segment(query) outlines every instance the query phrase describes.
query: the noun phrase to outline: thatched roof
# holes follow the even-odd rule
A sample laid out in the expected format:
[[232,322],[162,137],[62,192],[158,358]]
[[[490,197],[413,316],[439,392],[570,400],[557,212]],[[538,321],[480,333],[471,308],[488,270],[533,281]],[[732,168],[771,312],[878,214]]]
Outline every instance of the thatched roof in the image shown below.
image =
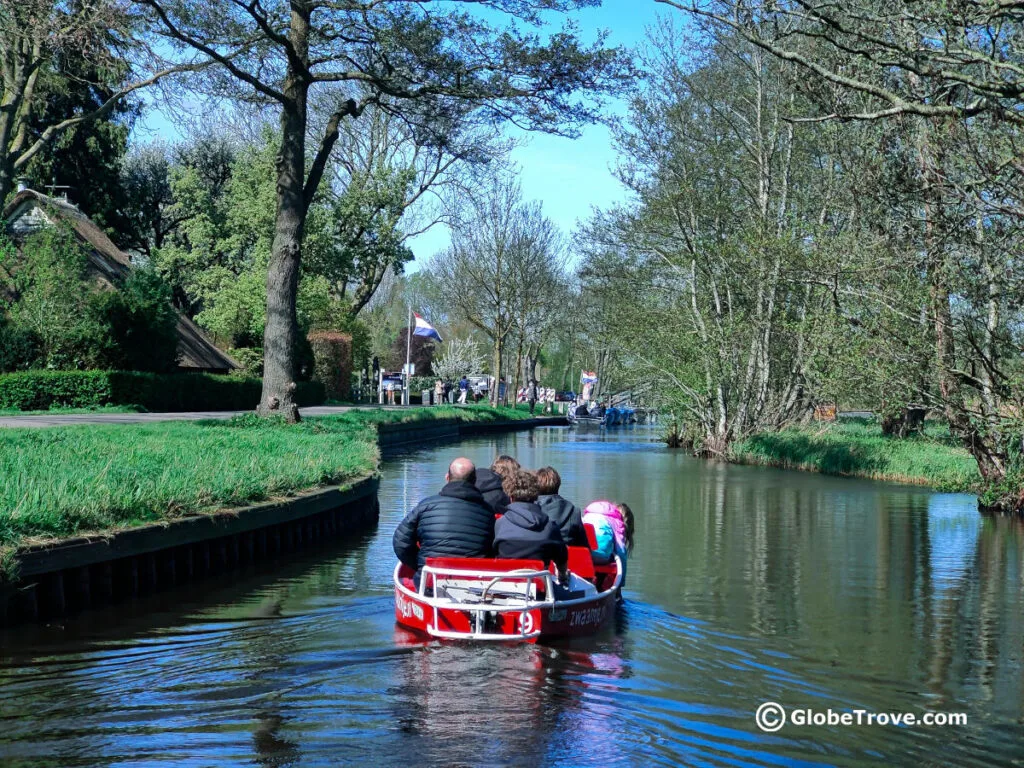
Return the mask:
[[[102,230],[76,207],[67,201],[46,196],[33,190],[19,191],[4,209],[2,217],[10,234],[17,239],[26,236],[48,224],[52,225],[58,220],[70,226],[78,237],[90,247],[90,265],[95,276],[101,282],[115,289],[132,268],[130,257],[118,248]],[[209,340],[198,326],[183,314],[178,313],[177,329],[178,337],[178,366],[183,369],[210,371],[228,371],[239,368],[238,364]]]

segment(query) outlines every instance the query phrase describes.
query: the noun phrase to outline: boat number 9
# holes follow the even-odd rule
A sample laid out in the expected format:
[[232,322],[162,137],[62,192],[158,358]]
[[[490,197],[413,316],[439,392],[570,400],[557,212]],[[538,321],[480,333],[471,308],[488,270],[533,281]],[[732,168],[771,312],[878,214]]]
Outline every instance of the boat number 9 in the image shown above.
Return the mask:
[[522,635],[529,634],[534,631],[534,619],[532,613],[528,611],[524,611],[519,616]]

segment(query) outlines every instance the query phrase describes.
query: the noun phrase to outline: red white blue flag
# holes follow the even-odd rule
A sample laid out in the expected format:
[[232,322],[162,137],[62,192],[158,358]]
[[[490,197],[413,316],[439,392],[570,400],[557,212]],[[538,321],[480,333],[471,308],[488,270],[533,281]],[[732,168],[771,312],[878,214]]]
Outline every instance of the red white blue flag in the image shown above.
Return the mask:
[[581,371],[581,383],[586,384],[593,384],[597,382],[598,378],[595,372],[589,371]]
[[426,337],[434,339],[439,342],[442,342],[442,339],[434,327],[428,323],[425,319],[418,314],[414,313],[415,325],[413,335]]

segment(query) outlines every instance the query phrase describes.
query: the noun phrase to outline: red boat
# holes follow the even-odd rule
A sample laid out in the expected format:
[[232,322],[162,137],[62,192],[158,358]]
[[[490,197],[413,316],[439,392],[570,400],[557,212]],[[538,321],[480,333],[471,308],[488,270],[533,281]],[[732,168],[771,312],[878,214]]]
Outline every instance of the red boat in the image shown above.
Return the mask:
[[613,564],[594,565],[589,548],[569,547],[569,584],[558,585],[554,574],[539,560],[440,557],[427,559],[417,588],[413,580],[414,570],[400,563],[394,571],[396,621],[403,627],[435,638],[489,641],[517,641],[534,642],[548,638],[591,634],[602,628],[614,614],[622,579],[622,566],[617,556]]

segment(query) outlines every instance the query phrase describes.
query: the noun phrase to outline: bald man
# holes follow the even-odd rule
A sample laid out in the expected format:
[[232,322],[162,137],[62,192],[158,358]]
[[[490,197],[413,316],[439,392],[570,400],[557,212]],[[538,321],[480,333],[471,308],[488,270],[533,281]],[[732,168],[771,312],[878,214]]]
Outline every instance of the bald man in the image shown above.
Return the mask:
[[419,571],[425,563],[426,558],[436,556],[481,557],[491,556],[494,536],[494,514],[475,485],[476,469],[472,461],[461,456],[452,462],[445,477],[446,483],[439,493],[423,500],[401,521],[393,536],[394,551],[401,562]]

